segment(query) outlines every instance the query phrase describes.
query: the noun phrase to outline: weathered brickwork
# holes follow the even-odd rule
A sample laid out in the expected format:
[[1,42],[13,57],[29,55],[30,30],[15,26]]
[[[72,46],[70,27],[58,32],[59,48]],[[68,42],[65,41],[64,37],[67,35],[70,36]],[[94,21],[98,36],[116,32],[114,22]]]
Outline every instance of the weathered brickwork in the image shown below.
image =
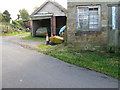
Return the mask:
[[[67,24],[68,22],[67,38],[67,42],[70,43],[71,43],[77,47],[81,47],[85,49],[93,49],[106,47],[108,43],[108,10],[107,12],[108,8],[107,5],[109,4],[113,4],[113,2],[91,2],[93,3],[89,2],[68,2],[68,13],[67,15],[68,19]],[[90,6],[92,5],[99,5],[100,7],[100,31],[96,31],[90,32],[89,31],[85,32],[81,30],[80,29],[78,34],[77,30],[78,32],[77,25],[77,6]],[[115,4],[117,3],[116,1]]]

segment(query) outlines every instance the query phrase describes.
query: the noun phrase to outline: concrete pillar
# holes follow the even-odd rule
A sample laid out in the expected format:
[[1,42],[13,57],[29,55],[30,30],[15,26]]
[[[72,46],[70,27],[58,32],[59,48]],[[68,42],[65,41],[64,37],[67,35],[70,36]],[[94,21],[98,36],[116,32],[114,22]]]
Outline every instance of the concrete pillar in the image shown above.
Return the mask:
[[31,35],[33,38],[33,20],[30,22],[32,22],[31,29]]
[[55,35],[56,31],[56,17],[54,16],[52,17],[51,18],[51,33],[54,33]]
[[56,34],[56,16],[53,16],[53,33]]
[[52,16],[50,20],[51,26],[51,33],[53,33],[53,25],[52,21],[53,23],[53,19]]
[[35,25],[35,23],[32,19],[32,26],[31,30],[32,28],[31,32],[31,36],[34,37],[36,36]]

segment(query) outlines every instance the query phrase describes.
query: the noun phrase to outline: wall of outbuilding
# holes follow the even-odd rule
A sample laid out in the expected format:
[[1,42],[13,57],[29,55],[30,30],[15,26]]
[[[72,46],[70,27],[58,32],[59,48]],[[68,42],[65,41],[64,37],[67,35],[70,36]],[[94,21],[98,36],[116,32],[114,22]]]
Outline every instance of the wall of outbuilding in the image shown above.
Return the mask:
[[[96,49],[100,49],[106,47],[108,44],[108,38],[111,37],[107,35],[109,35],[108,32],[108,4],[118,4],[118,2],[68,2],[68,8],[67,21],[68,25],[67,32],[68,36],[67,34],[67,42],[72,44],[79,48],[80,47],[82,47],[82,49],[92,49],[92,50]],[[100,31],[86,32],[82,31],[77,29],[77,6],[81,6],[80,5],[84,6],[85,5],[91,6],[92,5],[100,5]]]

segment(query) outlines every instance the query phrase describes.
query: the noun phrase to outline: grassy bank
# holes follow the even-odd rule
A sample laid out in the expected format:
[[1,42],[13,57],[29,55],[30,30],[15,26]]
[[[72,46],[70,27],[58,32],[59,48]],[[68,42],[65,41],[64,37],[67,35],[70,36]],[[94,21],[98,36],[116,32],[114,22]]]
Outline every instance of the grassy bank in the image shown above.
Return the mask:
[[22,39],[27,40],[34,40],[41,41],[45,41],[45,38],[41,37],[37,37],[25,36],[27,37],[23,37]]
[[11,33],[1,33],[1,36],[8,36],[17,35],[21,35],[19,36],[30,34],[30,32],[13,32]]
[[118,68],[120,67],[118,67],[120,56],[120,55],[112,53],[101,52],[93,51],[95,52],[91,51],[83,51],[74,49],[74,47],[70,47],[62,45],[50,46],[42,45],[38,45],[39,49],[40,48],[44,50],[39,50],[39,52],[41,52],[45,54],[50,55],[54,57],[69,63],[82,67],[90,69],[96,71],[109,75],[116,78],[120,78],[118,75]]

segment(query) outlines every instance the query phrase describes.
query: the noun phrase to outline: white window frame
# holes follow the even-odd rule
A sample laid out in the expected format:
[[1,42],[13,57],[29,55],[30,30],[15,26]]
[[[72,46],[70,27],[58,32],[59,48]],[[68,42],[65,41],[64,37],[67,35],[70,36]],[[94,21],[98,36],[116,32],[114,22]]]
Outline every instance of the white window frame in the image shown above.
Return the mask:
[[116,6],[112,6],[112,30],[115,30],[116,28],[116,14],[115,16],[116,12],[115,14],[116,10]]
[[[111,8],[109,12],[108,10],[108,14],[111,10],[111,17],[108,18],[108,28],[111,30],[118,30],[119,28],[119,22],[120,24],[119,20],[120,22],[119,17],[120,19],[119,12],[119,6],[120,8],[119,4],[108,4],[108,8]],[[109,23],[109,19],[110,21],[111,20],[111,23]],[[117,10],[117,11],[116,12],[116,10]],[[111,18],[111,19],[110,19],[110,18]]]
[[[78,30],[80,28],[80,30],[85,31],[100,31],[100,24],[101,26],[100,21],[101,17],[100,19],[101,15],[100,8],[100,5],[94,5],[92,6],[77,6],[77,24],[78,22],[77,26]],[[79,8],[98,8],[98,28],[96,29],[92,29],[88,28],[87,30],[83,29],[81,29],[79,25]]]

